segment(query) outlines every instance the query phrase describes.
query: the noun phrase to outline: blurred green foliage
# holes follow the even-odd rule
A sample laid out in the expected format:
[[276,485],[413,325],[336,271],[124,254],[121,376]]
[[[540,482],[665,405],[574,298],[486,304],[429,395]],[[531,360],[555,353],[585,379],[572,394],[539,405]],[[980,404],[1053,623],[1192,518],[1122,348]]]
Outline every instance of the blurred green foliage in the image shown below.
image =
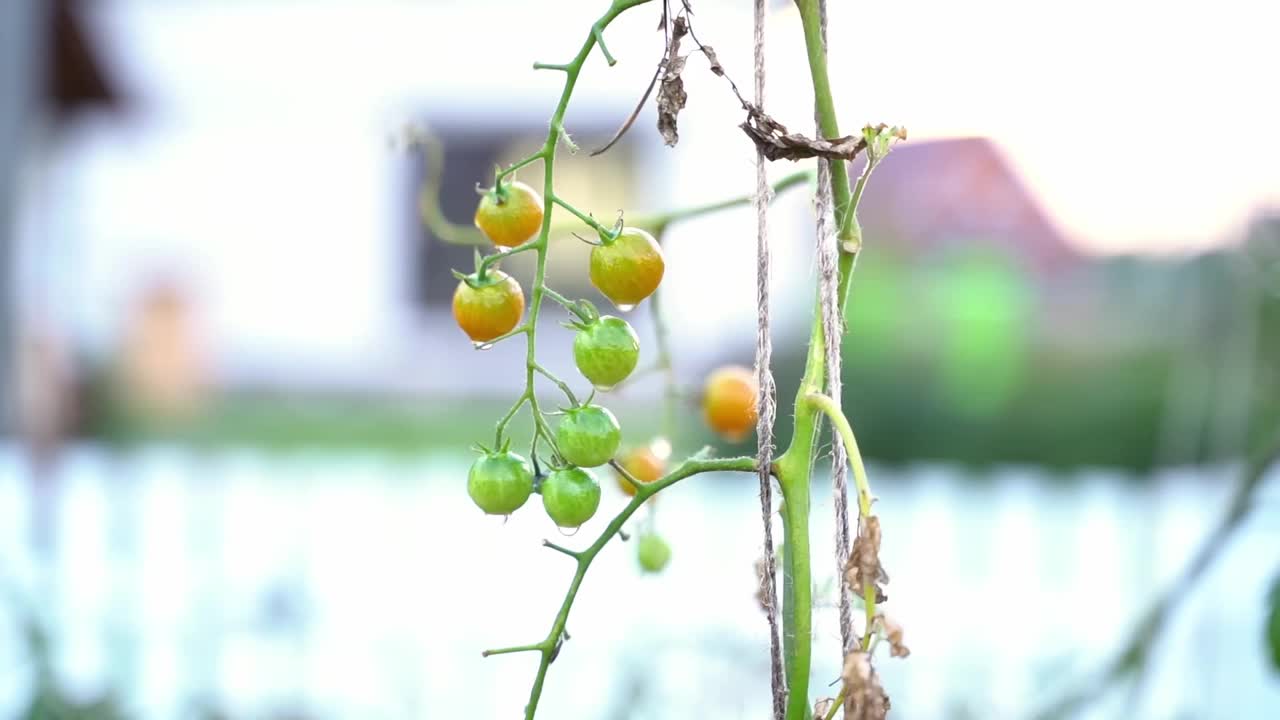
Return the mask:
[[[1243,452],[1253,438],[1280,424],[1280,229],[1264,225],[1243,248],[1174,260],[1123,258],[1087,261],[1055,273],[1026,270],[1015,257],[963,243],[924,259],[877,250],[860,260],[846,321],[844,404],[869,459],[892,462],[935,460],[970,464],[1025,463],[1051,467],[1105,466],[1130,469],[1226,459]],[[90,382],[84,433],[120,445],[159,437],[205,445],[247,445],[271,449],[322,448],[410,453],[440,449],[462,450],[487,436],[509,401],[502,397],[405,399],[354,396],[241,393],[220,397],[203,416],[188,423],[156,423],[131,413],[104,378]],[[778,343],[775,352],[779,399],[792,397],[803,370],[802,343]],[[643,405],[615,407],[632,443],[658,430],[657,394]],[[696,420],[690,398],[676,452],[688,452],[715,440]],[[790,435],[790,412],[778,414],[778,438]],[[720,449],[725,453],[745,451],[743,444]],[[807,326],[808,318],[794,318],[795,326]]]

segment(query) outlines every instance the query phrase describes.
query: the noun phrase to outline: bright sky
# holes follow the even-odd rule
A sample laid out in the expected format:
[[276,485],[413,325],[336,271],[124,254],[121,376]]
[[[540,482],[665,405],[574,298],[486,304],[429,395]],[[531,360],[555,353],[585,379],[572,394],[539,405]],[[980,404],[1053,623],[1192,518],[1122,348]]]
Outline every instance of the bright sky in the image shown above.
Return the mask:
[[879,25],[866,13],[871,3],[832,1],[832,71],[843,77],[860,75],[856,68],[874,58],[886,69],[882,79],[856,80],[861,101],[840,97],[847,118],[906,123],[916,137],[974,134],[990,135],[1004,147],[1055,217],[1078,242],[1099,249],[1159,249],[1229,239],[1241,229],[1251,213],[1267,205],[1280,210],[1280,102],[1275,32],[1280,25],[1280,3],[1264,0],[1222,0],[1213,4],[1180,0],[1080,0],[1069,3],[1026,2],[1021,0],[900,0],[882,8]]

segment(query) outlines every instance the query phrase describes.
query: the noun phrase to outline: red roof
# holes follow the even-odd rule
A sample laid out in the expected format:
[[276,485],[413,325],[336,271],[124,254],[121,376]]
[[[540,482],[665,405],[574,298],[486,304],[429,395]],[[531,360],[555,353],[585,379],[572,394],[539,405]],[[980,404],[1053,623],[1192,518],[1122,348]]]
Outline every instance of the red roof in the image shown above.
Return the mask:
[[992,142],[983,137],[903,143],[876,169],[863,197],[859,217],[866,241],[878,245],[891,241],[913,255],[966,244],[995,248],[1025,261],[1029,269],[1043,273],[1056,272],[1079,263],[1083,257],[1067,241]]

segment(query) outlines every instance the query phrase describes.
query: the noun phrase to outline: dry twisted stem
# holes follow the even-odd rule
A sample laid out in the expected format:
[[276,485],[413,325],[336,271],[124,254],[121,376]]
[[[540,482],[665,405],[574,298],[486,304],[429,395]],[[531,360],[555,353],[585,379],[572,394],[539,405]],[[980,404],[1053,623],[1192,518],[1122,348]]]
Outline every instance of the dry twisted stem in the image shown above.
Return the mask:
[[[771,369],[771,347],[769,298],[771,259],[767,228],[767,213],[770,192],[765,158],[758,151],[756,161],[756,182],[755,205],[757,220],[757,328],[755,354],[755,369],[758,386],[757,451],[757,464],[764,542],[764,564],[761,586],[770,635],[771,690],[775,720],[781,720],[785,716],[787,696],[778,619],[775,560],[772,533],[772,482],[773,426],[776,414],[774,381]],[[765,0],[754,0],[754,88],[756,103],[763,104],[765,91],[764,32]]]

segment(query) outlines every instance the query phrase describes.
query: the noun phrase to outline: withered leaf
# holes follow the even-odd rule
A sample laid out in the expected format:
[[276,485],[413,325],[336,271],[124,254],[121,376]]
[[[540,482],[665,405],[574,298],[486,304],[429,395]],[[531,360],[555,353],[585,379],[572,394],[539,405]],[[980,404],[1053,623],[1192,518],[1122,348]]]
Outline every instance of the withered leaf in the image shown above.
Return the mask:
[[910,652],[909,647],[905,645],[905,632],[903,626],[884,613],[880,613],[875,617],[882,629],[887,640],[890,644],[891,657],[909,658]]
[[722,77],[725,75],[724,68],[720,63],[714,49],[709,45],[702,45],[700,49],[706,57],[709,63],[711,72],[716,75]]
[[675,146],[678,140],[677,116],[687,103],[687,95],[681,75],[685,66],[686,58],[678,54],[682,38],[689,32],[686,17],[680,16],[673,21],[671,35],[662,69],[657,100],[657,126],[667,146]]
[[867,653],[859,651],[855,651],[846,656],[842,672],[845,690],[844,716],[849,720],[885,720],[890,708],[890,700],[882,685]]
[[788,159],[793,161],[816,157],[851,160],[866,149],[866,139],[860,136],[846,136],[834,139],[812,138],[796,133],[790,133],[784,125],[757,108],[753,106],[748,108],[748,119],[740,126],[768,160]]
[[861,596],[868,585],[873,586],[877,603],[888,600],[881,585],[888,582],[888,575],[881,563],[879,556],[881,541],[881,529],[878,517],[873,515],[864,518],[860,525],[858,535],[853,544],[845,569],[845,579],[853,593]]

